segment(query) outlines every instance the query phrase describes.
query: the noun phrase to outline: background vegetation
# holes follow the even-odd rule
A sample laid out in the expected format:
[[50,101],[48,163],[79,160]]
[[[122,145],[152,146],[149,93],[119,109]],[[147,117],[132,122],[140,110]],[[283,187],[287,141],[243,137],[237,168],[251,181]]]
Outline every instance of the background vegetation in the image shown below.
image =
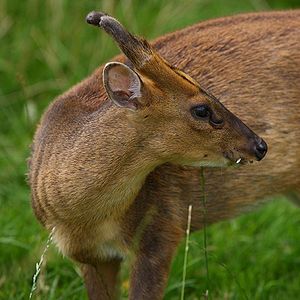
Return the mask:
[[[209,18],[241,12],[271,9],[282,9],[300,7],[299,0],[146,0],[105,0],[101,1],[83,0],[79,1],[63,0],[1,0],[0,5],[0,211],[0,299],[24,299],[28,298],[36,262],[38,262],[46,242],[47,234],[34,217],[30,207],[29,189],[25,182],[26,165],[25,161],[29,154],[29,146],[38,121],[42,113],[52,99],[92,72],[98,66],[116,54],[118,50],[110,38],[85,24],[85,15],[92,10],[103,10],[115,16],[132,31],[150,39],[165,33]],[[299,299],[300,289],[300,238],[299,234],[300,212],[284,200],[280,199],[267,205],[260,211],[233,221],[215,225],[208,229],[210,284],[209,292],[213,299]],[[52,246],[47,256],[47,263],[40,276],[39,287],[34,297],[40,299],[87,299],[82,279],[78,274],[78,267],[67,260]],[[205,269],[202,240],[202,232],[193,235],[188,260],[186,290],[186,299],[201,299],[206,289]],[[183,247],[181,247],[173,264],[165,299],[179,299],[183,261]],[[124,298],[128,288],[128,271],[124,270],[122,277]]]

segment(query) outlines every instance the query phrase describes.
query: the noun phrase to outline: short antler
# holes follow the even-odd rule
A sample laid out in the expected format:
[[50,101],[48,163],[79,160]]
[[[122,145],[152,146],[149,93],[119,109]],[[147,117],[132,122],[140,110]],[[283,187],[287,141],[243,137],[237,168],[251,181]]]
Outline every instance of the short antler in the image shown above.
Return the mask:
[[114,18],[107,15],[101,12],[92,11],[88,14],[86,18],[87,23],[92,25],[97,26],[105,30],[116,42],[120,48],[122,52],[126,55],[137,69],[142,68],[151,58],[153,54],[151,47],[146,40],[143,40],[138,37],[131,34]]
[[162,86],[168,87],[173,90],[175,89],[184,89],[191,93],[198,92],[199,85],[192,79],[184,73],[171,66],[159,53],[155,51],[147,41],[131,34],[122,26],[118,20],[103,13],[93,11],[88,14],[86,18],[87,23],[104,29],[116,42],[121,50],[131,62],[136,70],[141,74],[145,75],[161,85]]

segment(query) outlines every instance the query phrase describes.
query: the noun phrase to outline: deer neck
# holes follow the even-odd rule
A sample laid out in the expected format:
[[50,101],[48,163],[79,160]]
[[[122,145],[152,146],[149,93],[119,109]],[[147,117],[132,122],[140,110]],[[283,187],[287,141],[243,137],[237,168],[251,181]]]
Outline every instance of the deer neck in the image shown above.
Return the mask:
[[96,218],[104,219],[110,216],[118,217],[123,214],[136,197],[148,174],[157,166],[163,162],[147,151],[148,147],[144,147],[145,143],[145,137],[142,138],[138,131],[127,116],[127,112],[113,106],[104,115],[98,129],[92,131],[100,133],[100,137],[94,137],[94,139],[98,138],[100,141],[93,156],[97,158],[91,170],[92,174],[87,174],[87,177],[95,175],[96,182],[89,190],[90,195],[86,198],[92,199],[88,204],[91,210],[86,214],[89,215],[94,212]]

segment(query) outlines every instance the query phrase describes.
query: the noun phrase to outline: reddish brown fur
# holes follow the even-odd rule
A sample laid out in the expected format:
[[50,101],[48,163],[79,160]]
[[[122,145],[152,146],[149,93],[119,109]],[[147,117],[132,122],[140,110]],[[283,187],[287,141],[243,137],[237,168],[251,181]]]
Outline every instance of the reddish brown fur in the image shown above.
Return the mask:
[[[111,104],[102,85],[102,66],[89,77],[55,100],[44,115],[35,137],[30,168],[30,181],[32,189],[32,205],[37,217],[48,229],[57,226],[55,237],[60,248],[72,259],[91,266],[85,268],[85,278],[90,299],[105,299],[103,288],[95,287],[103,278],[112,294],[114,278],[118,268],[105,263],[106,259],[116,259],[133,249],[136,253],[132,269],[129,299],[161,299],[168,276],[171,259],[185,233],[188,205],[193,204],[192,226],[195,231],[203,226],[201,195],[201,177],[199,168],[174,164],[171,160],[181,162],[183,153],[187,148],[190,156],[205,155],[200,147],[208,147],[210,134],[204,135],[196,144],[194,132],[178,121],[174,122],[168,117],[177,102],[160,100],[172,96],[172,89],[177,89],[178,101],[188,101],[182,95],[195,97],[195,85],[169,71],[163,72],[158,82],[154,83],[150,68],[145,74],[141,69],[139,75],[146,84],[149,93],[137,118],[126,110],[117,108]],[[274,195],[290,193],[294,196],[300,191],[300,42],[300,11],[289,11],[239,15],[200,23],[183,30],[159,38],[151,44],[170,64],[181,69],[205,87],[267,142],[269,149],[267,156],[260,162],[238,168],[206,168],[207,220],[209,224],[234,217]],[[218,161],[219,147],[227,147],[218,135],[219,145],[214,143],[208,159]],[[146,116],[153,114],[153,109],[157,114],[141,133],[136,126]],[[232,127],[227,128],[230,142],[239,146],[247,141],[245,136],[229,136]],[[165,156],[157,155],[172,150],[172,158]],[[99,243],[105,249],[101,255],[98,251]],[[124,62],[125,58],[121,56],[112,60]],[[234,126],[227,115],[227,126]],[[125,182],[132,174],[137,175],[129,182]],[[182,139],[183,132],[188,135],[187,139]],[[121,156],[115,153],[116,144]],[[210,101],[202,95],[202,101]],[[101,115],[102,124],[98,123]],[[179,154],[175,155],[176,147]]]

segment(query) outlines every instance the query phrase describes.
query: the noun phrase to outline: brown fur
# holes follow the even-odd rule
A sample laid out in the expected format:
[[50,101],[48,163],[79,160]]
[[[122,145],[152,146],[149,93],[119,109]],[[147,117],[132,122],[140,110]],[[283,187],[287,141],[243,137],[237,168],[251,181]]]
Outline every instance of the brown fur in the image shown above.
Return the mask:
[[95,266],[88,264],[82,264],[81,268],[82,274],[86,284],[87,288],[87,292],[90,299],[97,299],[110,300],[114,298],[118,297],[119,288],[118,287],[118,275],[120,267],[121,259],[113,259],[107,261],[101,262]]
[[[32,205],[37,218],[49,230],[56,225],[55,240],[62,251],[72,259],[89,266],[84,274],[90,299],[103,299],[103,289],[94,287],[100,279],[95,278],[98,266],[105,265],[105,261],[118,260],[134,249],[135,255],[132,269],[129,299],[161,299],[168,276],[171,259],[185,233],[188,205],[193,204],[192,227],[194,231],[203,227],[200,168],[182,165],[192,163],[229,165],[233,163],[223,158],[222,152],[227,151],[233,155],[232,160],[243,157],[244,163],[254,158],[252,151],[255,134],[230,113],[205,90],[203,85],[230,110],[240,118],[267,142],[270,151],[262,161],[235,169],[206,168],[207,220],[208,224],[235,217],[271,196],[290,193],[295,201],[300,190],[300,42],[300,11],[247,14],[207,21],[159,38],[152,43],[153,50],[150,59],[151,64],[135,65],[135,69],[144,84],[143,99],[138,100],[138,108],[136,112],[114,106],[108,98],[102,84],[102,66],[89,77],[55,100],[44,114],[34,140],[29,178],[32,190]],[[206,122],[195,122],[177,112],[188,111],[196,103],[208,103],[216,115],[224,119],[225,124],[222,129],[216,129]],[[117,268],[111,267],[105,280],[116,277]],[[125,57],[119,56],[112,61],[125,62]],[[178,68],[189,74],[193,79],[177,70]],[[108,284],[112,293],[113,282]]]

